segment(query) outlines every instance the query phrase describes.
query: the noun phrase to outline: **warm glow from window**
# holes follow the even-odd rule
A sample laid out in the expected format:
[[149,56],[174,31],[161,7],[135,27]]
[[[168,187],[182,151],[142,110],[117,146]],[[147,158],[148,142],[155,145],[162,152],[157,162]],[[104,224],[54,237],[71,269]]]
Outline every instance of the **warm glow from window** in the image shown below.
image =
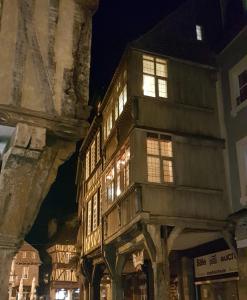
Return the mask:
[[202,36],[202,27],[200,25],[196,25],[196,32],[197,40],[202,41],[203,37]]
[[152,76],[147,75],[143,75],[143,87],[144,95],[148,96],[155,97],[155,78]]
[[87,223],[87,235],[90,235],[91,231],[92,221],[92,200],[90,200],[87,205],[87,218],[88,216]]
[[90,171],[89,167],[90,157],[90,153],[89,150],[86,154],[86,162],[85,171],[85,175],[86,179],[88,179]]
[[160,159],[156,157],[149,156],[147,157],[148,169],[148,181],[151,182],[155,182],[159,183],[160,181]]
[[98,225],[98,193],[96,193],[93,197],[93,231],[95,231],[97,229]]
[[151,56],[143,55],[143,94],[146,96],[155,97],[157,96],[161,98],[167,98],[167,79],[168,75],[167,70],[167,64],[166,60],[152,57]]
[[95,157],[96,153],[96,145],[95,141],[94,141],[91,146],[91,173],[94,169],[95,165],[95,161],[96,155]]
[[147,137],[147,160],[148,180],[149,182],[164,183],[174,183],[173,172],[173,159],[172,142],[169,140],[165,140],[157,135],[157,138],[153,137]]

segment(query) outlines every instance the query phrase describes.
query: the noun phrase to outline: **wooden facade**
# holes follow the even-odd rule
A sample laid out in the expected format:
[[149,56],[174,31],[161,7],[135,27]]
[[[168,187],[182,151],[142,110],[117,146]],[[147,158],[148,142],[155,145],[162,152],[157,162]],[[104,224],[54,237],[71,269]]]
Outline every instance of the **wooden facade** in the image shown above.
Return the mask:
[[26,242],[24,243],[18,252],[15,256],[12,262],[11,270],[9,280],[9,299],[16,299],[19,292],[21,279],[23,283],[23,298],[27,300],[30,298],[31,288],[34,280],[36,288],[39,284],[39,268],[41,264],[41,259],[40,261],[39,253],[36,249]]
[[[182,276],[173,264],[169,267],[172,257],[180,252],[228,236],[226,219],[229,212],[229,206],[225,190],[225,177],[223,157],[224,141],[220,135],[216,89],[217,70],[203,41],[196,39],[196,23],[189,29],[192,41],[185,41],[177,36],[169,41],[170,45],[176,41],[194,52],[194,57],[188,51],[182,55],[176,53],[172,54],[169,48],[150,49],[157,39],[163,46],[166,37],[164,28],[167,23],[161,22],[154,30],[149,32],[127,48],[116,71],[105,97],[98,107],[98,111],[80,151],[77,181],[78,185],[79,217],[81,221],[78,242],[81,248],[84,283],[84,299],[128,299],[133,296],[137,299],[169,299],[169,291],[176,298],[175,286],[186,299],[186,293],[192,294],[193,287],[177,283],[177,276]],[[132,273],[148,286],[143,294],[133,285],[138,294],[129,295],[129,291],[124,288]],[[104,276],[111,276],[111,296],[102,296],[100,285]],[[142,250],[144,259],[140,262],[142,275],[138,276],[137,270],[133,265],[133,257]],[[190,267],[186,266],[183,276],[190,278]],[[176,21],[176,15],[172,15],[170,22]],[[200,57],[199,52],[205,55]]]

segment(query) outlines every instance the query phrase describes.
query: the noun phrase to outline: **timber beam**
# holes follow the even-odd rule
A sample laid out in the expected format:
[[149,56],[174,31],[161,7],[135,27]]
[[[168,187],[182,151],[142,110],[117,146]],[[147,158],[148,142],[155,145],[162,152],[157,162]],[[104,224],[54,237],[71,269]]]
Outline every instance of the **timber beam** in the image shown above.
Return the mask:
[[[52,135],[68,140],[73,141],[77,141],[83,138],[86,134],[89,127],[89,123],[87,121],[79,119],[66,118],[61,116],[56,116],[46,113],[34,111],[28,109],[10,106],[0,104],[0,125],[4,125],[12,127],[16,127],[17,123],[24,123],[32,126],[46,128],[48,135]],[[90,107],[85,107],[85,119],[89,118],[90,111]]]

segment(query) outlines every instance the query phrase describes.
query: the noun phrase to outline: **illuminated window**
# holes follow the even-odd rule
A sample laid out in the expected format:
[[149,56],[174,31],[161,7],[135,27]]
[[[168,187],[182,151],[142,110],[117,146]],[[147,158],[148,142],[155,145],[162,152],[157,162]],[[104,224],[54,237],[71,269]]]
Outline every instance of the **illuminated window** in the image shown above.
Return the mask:
[[23,258],[26,258],[27,256],[27,254],[25,250],[22,255]]
[[100,159],[100,151],[101,147],[100,142],[100,132],[98,132],[96,138],[97,149],[96,154],[96,161],[97,163]]
[[163,183],[174,183],[173,172],[173,159],[172,144],[171,140],[167,137],[161,135],[153,134],[149,134],[147,140],[147,158],[148,180],[150,182]]
[[25,267],[27,266],[23,267],[22,276],[23,279],[28,279],[29,267]]
[[106,186],[107,200],[112,202],[114,199],[114,172],[115,174],[114,170],[114,166],[108,173],[106,176]]
[[92,230],[92,201],[90,201],[92,200],[88,201],[87,206],[87,235],[90,235]]
[[86,154],[86,162],[85,171],[85,175],[86,179],[88,179],[90,171],[90,164],[89,166],[90,158],[90,154],[89,150]]
[[114,118],[115,122],[116,121],[119,115],[119,111],[118,107],[119,105],[118,98],[115,103]]
[[167,92],[167,79],[168,75],[167,70],[167,64],[166,60],[161,59],[146,55],[143,55],[143,92],[145,96],[155,97],[157,96],[161,98],[166,98],[168,97]]
[[202,41],[203,38],[202,33],[202,26],[198,25],[196,25],[196,34],[197,40]]
[[36,253],[34,252],[32,252],[32,258],[35,259],[36,257]]
[[116,196],[118,196],[124,191],[125,191],[129,184],[129,165],[130,153],[129,148],[126,148],[118,159],[116,163],[117,177]]
[[112,115],[112,111],[111,111],[106,114],[106,118],[104,126],[104,137],[106,140],[108,136],[109,136],[112,129],[113,121]]
[[128,188],[129,184],[129,171],[130,151],[129,147],[125,147],[125,148],[121,150],[114,165],[108,173],[107,172],[106,179],[106,194],[107,200],[111,202],[114,201],[115,197],[117,197],[120,195]]
[[121,93],[120,94],[118,104],[118,114],[119,116],[122,112],[127,101],[127,86],[125,85]]
[[94,141],[91,146],[91,152],[90,150],[91,154],[91,173],[94,169],[95,165],[95,161],[96,155],[95,157],[96,153],[96,145],[95,141]]
[[95,231],[97,229],[98,225],[98,193],[96,193],[93,197],[93,225],[92,223],[93,231]]

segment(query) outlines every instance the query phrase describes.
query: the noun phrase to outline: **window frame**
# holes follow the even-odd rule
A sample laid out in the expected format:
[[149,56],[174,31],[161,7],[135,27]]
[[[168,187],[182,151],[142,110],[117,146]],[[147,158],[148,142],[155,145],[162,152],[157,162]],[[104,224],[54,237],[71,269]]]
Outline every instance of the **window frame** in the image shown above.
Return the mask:
[[[143,96],[161,99],[168,99],[168,61],[167,59],[149,55],[143,54],[142,57],[142,90]],[[154,83],[153,82],[154,90],[154,94],[152,95],[145,94],[145,78],[149,78],[148,77],[153,79]],[[153,68],[150,68],[150,72],[147,71],[147,68],[145,71],[145,62],[148,62],[153,64]],[[160,65],[164,66],[164,75],[158,74],[158,65]],[[163,83],[165,87],[164,90],[161,90],[161,83]],[[160,95],[164,92],[164,96]]]
[[[172,139],[172,137],[164,134],[159,133],[147,132],[146,137],[146,152],[147,174],[147,182],[152,183],[160,184],[173,185],[175,184],[174,160],[174,147]],[[158,160],[159,176],[159,181],[157,181],[149,179],[149,171],[151,174],[149,167],[149,160],[150,158],[154,158]],[[157,150],[158,150],[157,154],[148,153],[148,140],[152,140],[156,141],[158,146]],[[165,180],[166,175],[164,166],[164,162],[168,162],[168,164],[171,164],[171,180]],[[171,149],[168,151],[171,151],[170,155],[166,155],[162,154],[162,142],[166,142],[170,143],[170,145]]]
[[195,29],[196,33],[196,37],[197,41],[201,41],[199,42],[203,41],[204,37],[203,39],[203,29],[202,25],[198,24],[196,24],[196,28]]
[[[101,223],[101,197],[100,188],[98,188],[96,192],[93,195],[86,203],[86,225],[87,223],[86,230],[86,236],[89,236],[97,230]],[[94,212],[94,201],[96,201],[96,215]],[[89,213],[90,210],[90,215]]]

